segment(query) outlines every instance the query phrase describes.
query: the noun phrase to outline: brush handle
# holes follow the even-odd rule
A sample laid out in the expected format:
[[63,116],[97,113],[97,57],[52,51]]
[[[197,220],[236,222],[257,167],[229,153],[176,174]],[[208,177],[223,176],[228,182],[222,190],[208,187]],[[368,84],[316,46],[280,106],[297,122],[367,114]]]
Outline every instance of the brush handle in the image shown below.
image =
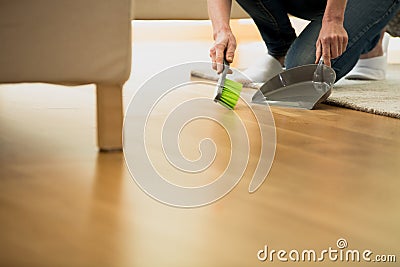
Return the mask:
[[217,89],[216,87],[215,97],[214,101],[217,101],[220,97],[222,93],[224,86],[226,78],[226,76],[229,70],[229,62],[227,61],[226,60],[224,56],[223,65],[223,69],[222,73],[221,73],[217,83]]

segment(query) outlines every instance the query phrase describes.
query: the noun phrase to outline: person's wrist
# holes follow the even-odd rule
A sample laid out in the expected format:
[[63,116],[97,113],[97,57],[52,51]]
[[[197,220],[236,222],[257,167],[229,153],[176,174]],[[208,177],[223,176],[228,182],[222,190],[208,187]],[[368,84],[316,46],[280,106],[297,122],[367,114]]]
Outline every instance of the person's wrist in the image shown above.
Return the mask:
[[343,25],[344,19],[345,18],[341,15],[325,15],[323,18],[322,23],[334,24]]
[[214,32],[213,35],[214,41],[218,35],[221,34],[231,34],[232,32],[229,26],[229,25],[227,26],[222,26],[214,29],[213,32]]

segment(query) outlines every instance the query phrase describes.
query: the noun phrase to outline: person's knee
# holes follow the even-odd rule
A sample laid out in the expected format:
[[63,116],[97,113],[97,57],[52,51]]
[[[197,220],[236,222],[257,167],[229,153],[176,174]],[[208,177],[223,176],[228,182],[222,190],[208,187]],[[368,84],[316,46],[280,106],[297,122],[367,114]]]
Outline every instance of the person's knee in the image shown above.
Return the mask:
[[298,49],[290,49],[287,54],[286,58],[285,63],[286,68],[288,69],[299,66],[316,63],[315,62],[315,51],[307,51],[307,49],[302,50]]

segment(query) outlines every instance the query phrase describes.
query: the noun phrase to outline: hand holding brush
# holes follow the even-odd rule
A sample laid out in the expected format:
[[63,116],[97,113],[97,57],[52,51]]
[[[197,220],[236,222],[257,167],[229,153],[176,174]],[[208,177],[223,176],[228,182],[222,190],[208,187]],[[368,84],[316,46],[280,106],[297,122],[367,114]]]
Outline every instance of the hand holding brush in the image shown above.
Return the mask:
[[219,79],[217,83],[216,94],[214,101],[219,103],[229,109],[234,109],[240,97],[240,93],[242,89],[243,85],[239,83],[225,78],[229,71],[229,65],[224,56],[223,65],[223,69],[220,75]]

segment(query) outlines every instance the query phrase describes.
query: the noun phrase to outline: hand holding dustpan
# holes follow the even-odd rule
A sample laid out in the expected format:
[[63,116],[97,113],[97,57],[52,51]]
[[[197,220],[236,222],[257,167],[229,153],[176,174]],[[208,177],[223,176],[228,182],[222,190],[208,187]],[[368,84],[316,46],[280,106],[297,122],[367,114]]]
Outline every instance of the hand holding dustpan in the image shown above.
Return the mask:
[[331,93],[331,90],[336,78],[335,70],[325,65],[320,60],[319,64],[313,64],[296,67],[285,71],[275,76],[264,84],[261,87],[254,95],[252,99],[252,103],[263,104],[267,104],[273,106],[292,107],[306,109],[313,109],[317,104],[322,102],[328,98]]

